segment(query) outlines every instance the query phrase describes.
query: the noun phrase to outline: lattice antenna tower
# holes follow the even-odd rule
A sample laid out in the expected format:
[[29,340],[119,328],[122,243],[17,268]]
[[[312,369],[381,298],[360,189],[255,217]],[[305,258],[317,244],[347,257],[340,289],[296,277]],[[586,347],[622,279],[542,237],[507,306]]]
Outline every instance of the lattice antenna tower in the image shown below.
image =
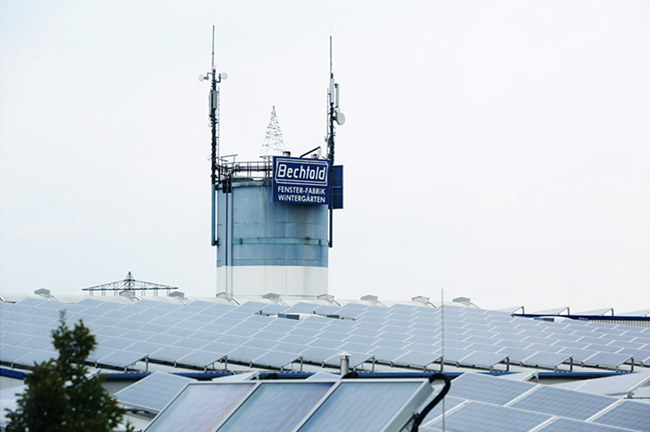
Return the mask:
[[273,106],[269,123],[267,127],[266,134],[262,148],[260,157],[266,160],[270,160],[272,156],[281,156],[285,150],[283,138],[281,130],[278,121],[275,109],[275,106]]

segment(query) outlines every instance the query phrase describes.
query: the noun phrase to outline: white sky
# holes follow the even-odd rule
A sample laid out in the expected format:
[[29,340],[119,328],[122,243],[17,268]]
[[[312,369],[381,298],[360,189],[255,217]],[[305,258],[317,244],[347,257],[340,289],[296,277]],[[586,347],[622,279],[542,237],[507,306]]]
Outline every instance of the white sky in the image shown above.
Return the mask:
[[650,2],[645,0],[477,1],[52,1],[2,0],[0,8],[0,292],[31,292],[43,286],[56,293],[81,294],[81,288],[122,279],[131,270],[137,279],[177,286],[189,296],[215,295],[215,251],[210,245],[210,133],[207,114],[208,83],[199,83],[197,76],[210,68],[211,24],[217,25],[216,61],[230,76],[222,86],[222,154],[239,153],[239,160],[257,160],[274,104],[287,147],[297,154],[324,143],[329,33],[334,35],[334,64],[347,124],[337,130],[337,162],[345,165],[345,210],[335,213],[335,248],[330,251],[330,293],[341,299],[373,294],[384,300],[428,296],[435,300],[466,296],[483,308],[523,305],[530,311],[569,305],[576,312],[610,306],[621,312],[650,308]]

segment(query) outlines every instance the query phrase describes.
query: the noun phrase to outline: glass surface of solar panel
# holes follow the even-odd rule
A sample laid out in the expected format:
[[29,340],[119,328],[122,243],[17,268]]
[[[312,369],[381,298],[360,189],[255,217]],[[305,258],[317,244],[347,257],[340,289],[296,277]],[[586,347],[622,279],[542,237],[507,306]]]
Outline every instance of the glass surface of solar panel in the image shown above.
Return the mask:
[[145,355],[149,355],[157,351],[163,347],[163,345],[146,342],[139,342],[127,348],[131,351],[144,354]]
[[507,356],[503,354],[498,353],[478,352],[474,352],[459,360],[462,364],[470,365],[474,367],[488,368],[488,369],[500,363],[504,363]]
[[534,388],[536,384],[508,380],[477,373],[465,373],[453,381],[449,396],[488,403],[498,405],[504,405]]
[[228,335],[234,336],[251,337],[256,334],[260,333],[258,329],[246,328],[237,326],[226,331],[225,334]]
[[324,331],[317,336],[317,338],[321,340],[325,340],[341,342],[349,337],[349,335],[345,333],[341,333],[335,332],[330,329],[325,329]]
[[31,353],[36,350],[28,348],[16,346],[4,345],[0,345],[0,361],[9,363],[13,363],[21,357]]
[[285,352],[270,350],[263,354],[259,357],[255,359],[255,364],[260,366],[273,368],[280,369],[293,363],[299,361],[300,355]]
[[[422,421],[420,429],[424,430],[436,422],[438,417],[442,416],[444,407],[445,413],[448,413],[458,406],[468,403],[467,400],[450,396],[444,396],[446,397],[434,407]],[[442,388],[442,386],[436,386],[433,393],[422,404],[418,412],[421,412],[438,394]]]
[[524,359],[523,363],[527,365],[546,367],[556,367],[570,360],[571,356],[567,354],[552,353],[544,352],[538,352]]
[[621,347],[598,344],[590,344],[587,348],[587,349],[608,353],[614,353],[620,350],[620,348]]
[[256,339],[262,339],[277,342],[286,337],[286,332],[276,331],[278,329],[274,329],[274,331],[267,330],[260,331],[253,334],[252,337]]
[[311,346],[301,353],[305,361],[320,363],[324,362],[331,357],[339,354],[339,351],[333,349],[323,348]]
[[235,431],[260,432],[270,431],[291,430],[297,425],[331,388],[333,383],[327,382],[282,383],[263,382],[252,394],[219,429],[220,432]]
[[24,365],[30,367],[37,363],[43,362],[58,358],[58,354],[53,351],[35,350],[19,358],[14,362],[17,364]]
[[313,340],[308,343],[308,346],[313,347],[317,347],[331,349],[339,349],[337,348],[344,344],[345,343],[339,340],[328,339],[324,339],[318,338]]
[[[532,350],[553,353],[558,353],[564,349],[566,347],[552,345],[548,344],[543,344],[533,343],[528,347],[526,348]],[[548,341],[551,342],[553,341]]]
[[183,329],[181,330],[197,332],[195,334],[211,333],[216,334],[221,334],[226,333],[224,332],[231,328],[229,327],[210,323],[201,327],[197,330],[189,329]]
[[[148,323],[144,322],[138,322],[130,321],[126,320],[128,321],[122,321],[115,325],[115,328],[122,328],[128,330],[137,330],[143,328]],[[85,319],[83,323],[86,323]]]
[[193,432],[213,432],[216,428],[252,390],[255,384],[247,382],[241,383],[225,383],[217,385],[211,384],[191,383],[174,399],[171,404],[158,415],[146,428],[145,432],[172,431],[179,431],[186,430],[188,424],[192,425]]
[[445,348],[449,348],[464,349],[468,348],[471,344],[465,341],[451,340],[445,339],[443,343],[445,347]]
[[219,342],[233,344],[238,345],[242,345],[247,341],[251,339],[247,337],[224,334],[218,339]]
[[164,346],[149,354],[150,359],[160,361],[172,363],[176,362],[180,358],[186,355],[191,350],[187,348],[172,346]]
[[625,400],[591,421],[595,423],[642,431],[650,431],[650,404],[640,402]]
[[622,432],[622,429],[575,420],[563,418],[557,418],[549,424],[539,429],[539,432]]
[[240,346],[245,346],[262,349],[266,350],[270,349],[278,344],[280,342],[274,340],[262,339],[251,338]]
[[378,340],[376,339],[380,332],[378,331],[376,327],[368,329],[364,328],[359,328],[355,327],[355,328],[351,330],[348,334],[352,336],[356,336],[366,338],[371,338],[375,340]]
[[300,354],[309,348],[307,345],[301,344],[285,342],[281,342],[273,347],[273,350],[276,351],[296,354]]
[[502,346],[494,345],[489,345],[478,343],[474,343],[467,347],[467,349],[473,351],[491,353],[495,353],[499,352],[504,349],[503,348]]
[[202,368],[204,368],[214,364],[214,363],[223,359],[227,354],[223,353],[219,353],[207,351],[191,351],[177,360],[178,365],[184,365]]
[[616,402],[617,400],[609,397],[579,392],[562,389],[549,386],[539,386],[531,393],[525,396],[511,405],[512,407],[522,409],[581,420],[585,420]]
[[307,345],[313,338],[314,337],[299,335],[300,334],[289,333],[278,341],[280,343],[289,343],[299,345]]
[[203,350],[201,351],[219,353],[223,355],[227,354],[233,351],[239,347],[239,345],[218,341],[216,342],[209,343],[201,349]]
[[194,350],[198,350],[205,346],[209,343],[208,341],[199,339],[191,338],[182,338],[173,344],[176,346]]
[[24,322],[28,324],[38,325],[43,326],[50,328],[53,328],[57,323],[58,325],[58,320],[50,317],[42,316],[31,316],[25,321]]
[[632,356],[624,354],[620,354],[605,352],[600,352],[595,354],[584,360],[584,365],[595,366],[603,366],[611,368],[616,368],[627,362],[631,361]]
[[180,340],[181,340],[181,338],[176,336],[174,336],[167,334],[154,334],[145,341],[152,343],[156,343],[166,345],[170,345],[174,344]]
[[141,327],[139,330],[156,334],[162,334],[166,332],[166,331],[170,329],[170,327],[148,323]]
[[105,365],[112,366],[122,368],[128,367],[139,361],[144,359],[143,353],[136,353],[131,351],[119,350],[105,356],[100,359],[100,364]]
[[429,344],[415,343],[411,343],[403,349],[416,352],[428,353],[432,353],[440,350],[440,343]]
[[113,337],[108,337],[107,339],[103,340],[98,345],[105,348],[110,348],[120,350],[125,349],[128,347],[137,343],[137,341],[132,340],[128,339],[124,339]]
[[26,331],[33,327],[32,325],[13,321],[15,322],[2,322],[2,328],[1,326],[2,331],[16,333],[24,333],[27,335]]
[[112,348],[106,348],[99,346],[101,347],[97,347],[88,355],[87,360],[89,362],[96,362],[109,355],[112,354],[117,351],[116,349]]
[[0,340],[3,345],[18,346],[30,339],[30,337],[17,333],[3,332],[0,336]]
[[228,353],[228,357],[229,361],[243,362],[246,363],[254,362],[255,359],[264,355],[267,351],[264,349],[259,349],[257,348],[240,346],[234,350]]
[[394,360],[394,363],[398,365],[404,365],[408,367],[412,367],[423,368],[437,361],[441,358],[441,352],[435,353],[424,353],[420,352],[410,351],[401,356]]
[[596,351],[583,349],[567,348],[563,348],[559,353],[571,355],[576,363],[580,363],[582,362],[591,356],[597,353]]
[[370,354],[374,355],[377,361],[388,362],[392,362],[404,354],[404,350],[387,347],[377,347],[370,352]]
[[403,382],[385,383],[379,382],[367,383],[346,381],[340,384],[319,407],[299,430],[303,432],[338,431],[372,432],[380,430],[403,409],[404,405],[411,400],[420,387],[420,382]]
[[[469,402],[468,404],[461,407],[446,415],[445,422],[446,429],[449,431],[462,432],[522,432],[529,431],[547,421],[552,417],[542,414],[512,409],[505,407],[476,402]],[[431,427],[441,429],[442,427],[442,420],[431,423]]]

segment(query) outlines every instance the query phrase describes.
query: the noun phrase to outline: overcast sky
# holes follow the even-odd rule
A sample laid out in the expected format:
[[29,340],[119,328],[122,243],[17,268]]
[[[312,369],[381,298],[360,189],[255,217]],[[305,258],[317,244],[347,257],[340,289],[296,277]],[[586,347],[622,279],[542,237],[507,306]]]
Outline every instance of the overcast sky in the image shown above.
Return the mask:
[[0,293],[30,293],[43,286],[56,293],[81,294],[80,288],[120,280],[131,270],[136,279],[177,286],[190,297],[216,294],[215,249],[210,246],[210,134],[207,105],[208,84],[197,79],[210,68],[211,26],[216,23],[216,63],[229,76],[221,91],[222,154],[237,153],[239,160],[257,160],[274,105],[287,148],[299,154],[323,143],[330,35],[334,36],[334,66],[347,123],[337,131],[337,163],[345,164],[345,209],[335,214],[335,248],[330,250],[329,291],[341,300],[374,293],[384,300],[428,296],[435,300],[466,296],[485,309],[524,305],[531,311],[567,305],[577,312],[609,306],[620,312],[650,308],[650,4],[647,0],[477,1],[55,1],[4,0],[0,4]]

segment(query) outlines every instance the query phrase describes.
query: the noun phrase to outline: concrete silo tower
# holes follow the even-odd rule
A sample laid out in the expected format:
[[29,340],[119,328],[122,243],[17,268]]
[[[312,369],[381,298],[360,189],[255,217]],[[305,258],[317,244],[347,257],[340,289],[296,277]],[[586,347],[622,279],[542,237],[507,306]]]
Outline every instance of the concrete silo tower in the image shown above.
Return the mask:
[[314,297],[328,292],[328,250],[332,245],[333,209],[342,207],[342,166],[333,167],[334,143],[334,121],[342,123],[335,93],[338,89],[331,76],[328,94],[328,158],[318,158],[317,148],[299,157],[290,157],[288,152],[283,151],[284,146],[274,107],[259,161],[242,162],[219,156],[219,85],[224,74],[217,74],[214,65],[204,78],[212,81],[210,96],[210,116],[212,131],[212,244],[217,247],[217,292],[237,297],[258,296],[272,293],[282,296]]

